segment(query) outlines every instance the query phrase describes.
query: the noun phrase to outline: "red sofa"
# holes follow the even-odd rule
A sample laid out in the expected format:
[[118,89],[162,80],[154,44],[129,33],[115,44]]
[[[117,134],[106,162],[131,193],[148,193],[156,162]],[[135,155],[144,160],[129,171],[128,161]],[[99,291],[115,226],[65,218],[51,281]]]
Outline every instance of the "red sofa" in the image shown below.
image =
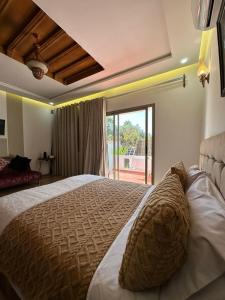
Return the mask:
[[41,177],[41,173],[37,171],[33,171],[29,168],[25,171],[19,171],[12,169],[7,165],[0,171],[0,189],[12,187],[24,184],[33,183],[37,183],[38,185]]

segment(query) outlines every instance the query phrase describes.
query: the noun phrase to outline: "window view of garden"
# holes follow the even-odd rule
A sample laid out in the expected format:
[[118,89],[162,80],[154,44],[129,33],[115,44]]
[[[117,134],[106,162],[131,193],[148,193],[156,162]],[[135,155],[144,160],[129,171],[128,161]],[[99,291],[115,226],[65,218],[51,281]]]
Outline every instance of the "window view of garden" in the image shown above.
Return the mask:
[[[109,177],[111,178],[141,183],[145,183],[145,169],[146,157],[145,153],[146,149],[146,110],[141,110],[115,115],[107,116],[107,141],[109,165]],[[148,144],[147,167],[147,183],[151,183],[151,174],[152,142],[152,110],[150,106],[148,109],[148,130],[147,138]]]

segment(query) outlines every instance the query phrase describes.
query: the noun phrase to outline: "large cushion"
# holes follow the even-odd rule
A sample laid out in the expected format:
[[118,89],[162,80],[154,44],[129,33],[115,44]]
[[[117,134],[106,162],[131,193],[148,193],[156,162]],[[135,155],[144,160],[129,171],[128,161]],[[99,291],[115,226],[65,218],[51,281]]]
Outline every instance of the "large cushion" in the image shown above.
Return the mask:
[[186,183],[187,179],[187,173],[184,165],[182,161],[180,161],[176,163],[170,167],[170,168],[165,174],[163,178],[164,178],[168,175],[172,174],[176,174],[178,175],[184,190],[185,190]]
[[0,172],[8,165],[8,161],[3,158],[0,158]]
[[[186,262],[180,270],[171,278],[166,285],[162,287],[160,295],[160,300],[166,300],[170,299],[177,300],[181,300],[188,299],[197,292],[210,284],[215,280],[225,273],[225,202],[218,190],[209,177],[202,173],[191,185],[186,194],[188,199],[191,225],[190,230],[190,236],[188,246],[188,253]],[[225,299],[219,297],[216,299]]]
[[197,180],[198,177],[203,174],[206,174],[205,171],[202,171],[198,169],[200,168],[193,166],[191,166],[187,171],[187,176],[186,185],[185,187],[186,191],[188,190],[195,180]]
[[189,232],[189,216],[187,203],[179,177],[175,174],[171,174],[166,176],[149,196],[148,200],[138,216],[130,232],[125,250],[119,275],[119,280],[121,287],[135,291],[139,291],[158,286],[166,282],[182,265],[186,259],[187,244]]
[[26,171],[30,169],[30,165],[31,159],[30,159],[26,157],[22,157],[18,155],[16,157],[12,159],[9,165],[9,167],[15,170],[20,171]]

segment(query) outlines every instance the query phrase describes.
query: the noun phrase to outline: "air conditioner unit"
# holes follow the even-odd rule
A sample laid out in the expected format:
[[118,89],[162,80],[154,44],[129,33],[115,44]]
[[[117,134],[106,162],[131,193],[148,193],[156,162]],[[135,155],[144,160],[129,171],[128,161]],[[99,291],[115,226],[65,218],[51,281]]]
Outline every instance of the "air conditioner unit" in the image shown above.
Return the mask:
[[194,24],[196,29],[202,30],[207,30],[216,26],[216,24],[218,17],[222,1],[223,0],[192,0],[192,12]]

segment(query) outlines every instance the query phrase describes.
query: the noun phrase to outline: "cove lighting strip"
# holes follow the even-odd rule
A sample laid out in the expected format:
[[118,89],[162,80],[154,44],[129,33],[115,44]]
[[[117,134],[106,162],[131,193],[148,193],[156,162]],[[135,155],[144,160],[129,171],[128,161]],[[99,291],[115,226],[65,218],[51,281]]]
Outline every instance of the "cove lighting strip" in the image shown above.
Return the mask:
[[54,106],[58,108],[62,107],[83,101],[91,100],[103,97],[107,98],[111,98],[117,96],[119,96],[128,92],[144,89],[151,86],[152,85],[158,84],[171,79],[178,76],[181,76],[186,72],[193,70],[197,70],[197,64],[193,64],[191,65],[190,65],[175,69],[167,72],[152,76],[130,83],[122,85],[123,86],[116,87],[99,92],[86,96],[85,96],[65,102]]
[[[50,105],[31,98],[24,97],[13,94],[14,96],[18,96],[24,101],[26,101],[36,105],[48,107],[49,109],[58,108],[77,103],[103,97],[107,98],[111,98],[117,96],[130,92],[139,90],[144,89],[153,85],[159,84],[163,82],[171,79],[177,76],[181,76],[186,72],[193,70],[197,70],[197,64],[192,64],[190,65],[184,66],[167,72],[148,77],[144,79],[138,80],[134,82],[122,85],[118,87],[111,88],[106,90],[71,100],[65,102],[54,106],[54,107]],[[210,30],[202,32],[201,42],[199,54],[199,61],[206,61],[211,43],[213,31],[216,29],[212,29]]]

